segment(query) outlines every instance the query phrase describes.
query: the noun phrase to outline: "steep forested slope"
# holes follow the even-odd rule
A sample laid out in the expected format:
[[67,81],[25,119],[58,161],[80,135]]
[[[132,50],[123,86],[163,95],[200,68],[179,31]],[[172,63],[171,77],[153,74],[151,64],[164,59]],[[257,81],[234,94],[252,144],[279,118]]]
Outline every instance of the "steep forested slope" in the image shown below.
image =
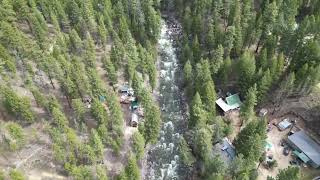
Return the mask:
[[[0,84],[1,114],[0,118],[1,148],[4,164],[16,163],[8,161],[13,152],[21,153],[27,147],[46,144],[42,149],[48,150],[54,165],[66,175],[72,176],[77,179],[107,178],[106,165],[98,165],[103,162],[105,149],[112,149],[116,158],[122,150],[124,142],[124,115],[119,101],[116,87],[127,81],[132,84],[145,110],[144,124],[133,138],[134,143],[132,151],[136,153],[138,158],[142,157],[144,143],[153,143],[157,138],[160,125],[160,115],[159,110],[150,93],[156,86],[157,74],[155,64],[157,54],[156,45],[160,30],[160,20],[159,5],[157,1],[147,0],[121,1],[109,0],[0,0]],[[137,179],[140,174],[134,154],[129,156],[131,149],[125,149],[129,158],[128,165],[122,175],[132,179]],[[45,128],[37,129],[34,133],[43,137],[49,135],[49,139],[45,142],[34,140],[27,129],[35,124],[45,124]],[[14,170],[4,173],[10,176],[19,175],[19,171]],[[91,107],[86,105],[87,101],[92,101]],[[123,165],[127,164],[126,160],[122,160]],[[23,162],[25,157],[20,157]],[[2,169],[8,168],[1,165]]]

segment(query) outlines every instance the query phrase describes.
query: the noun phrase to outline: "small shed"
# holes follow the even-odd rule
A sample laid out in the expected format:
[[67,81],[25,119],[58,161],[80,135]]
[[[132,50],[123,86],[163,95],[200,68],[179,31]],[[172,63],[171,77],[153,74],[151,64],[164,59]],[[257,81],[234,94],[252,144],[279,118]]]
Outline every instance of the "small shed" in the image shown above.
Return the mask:
[[279,130],[283,131],[284,130],[291,127],[292,125],[291,121],[290,123],[288,119],[285,119],[279,123],[278,126]]
[[259,116],[262,117],[266,116],[266,115],[268,112],[268,110],[264,108],[262,108],[259,112]]
[[132,127],[137,127],[138,125],[138,115],[134,113],[132,113],[131,124]]
[[320,145],[317,143],[312,139],[303,131],[299,131],[289,136],[288,137],[288,142],[291,147],[295,150],[296,150],[296,153],[293,154],[296,154],[302,161],[306,161],[309,164],[315,168],[316,168],[320,167]]

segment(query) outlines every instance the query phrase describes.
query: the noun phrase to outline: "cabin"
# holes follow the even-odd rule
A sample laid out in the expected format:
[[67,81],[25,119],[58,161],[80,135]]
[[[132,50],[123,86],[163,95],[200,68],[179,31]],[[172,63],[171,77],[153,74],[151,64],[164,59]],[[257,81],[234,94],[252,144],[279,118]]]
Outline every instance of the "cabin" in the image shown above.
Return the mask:
[[133,127],[137,127],[138,125],[138,121],[139,119],[137,114],[133,113],[132,112],[131,123],[132,128]]
[[242,103],[238,94],[233,94],[235,95],[229,95],[229,96],[225,98],[225,102],[222,98],[219,98],[217,101],[216,99],[216,103],[225,113],[231,110],[232,110],[236,109],[240,107]]
[[320,166],[320,145],[308,136],[305,132],[301,130],[289,136],[288,137],[288,144],[294,149],[293,154],[298,158],[305,163],[310,165],[315,168],[319,168]]

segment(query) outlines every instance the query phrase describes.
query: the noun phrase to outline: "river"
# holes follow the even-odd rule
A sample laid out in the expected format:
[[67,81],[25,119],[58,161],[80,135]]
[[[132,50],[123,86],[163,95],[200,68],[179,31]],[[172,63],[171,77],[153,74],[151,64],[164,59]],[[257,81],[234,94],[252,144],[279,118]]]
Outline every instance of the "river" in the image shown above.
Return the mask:
[[183,112],[183,101],[182,99],[183,95],[179,89],[179,85],[181,81],[181,69],[182,69],[178,63],[176,54],[177,50],[174,44],[174,39],[177,34],[177,24],[163,20],[161,24],[161,33],[159,41],[159,64],[159,102],[163,124],[160,133],[158,143],[151,147],[148,153],[147,168],[147,172],[144,179],[157,180],[186,179],[188,175],[187,171],[180,162],[178,147],[179,139],[182,135],[185,128],[185,124]]

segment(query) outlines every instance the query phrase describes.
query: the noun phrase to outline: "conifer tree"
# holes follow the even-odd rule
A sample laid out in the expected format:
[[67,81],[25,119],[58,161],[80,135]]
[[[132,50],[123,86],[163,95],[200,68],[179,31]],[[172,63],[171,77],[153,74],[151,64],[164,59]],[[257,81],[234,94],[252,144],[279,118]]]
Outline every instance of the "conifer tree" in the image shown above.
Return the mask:
[[[237,155],[242,154],[247,160],[255,162],[258,161],[258,160],[262,153],[265,145],[266,131],[266,127],[265,122],[264,120],[252,121],[241,131],[240,132],[234,141],[234,144],[236,148],[236,153],[239,154]],[[262,123],[260,122],[260,123],[258,122],[262,121]]]
[[104,151],[104,147],[101,140],[99,135],[98,134],[95,129],[92,129],[91,132],[90,141],[90,145],[93,150],[94,150],[94,154],[98,157],[96,158],[102,159],[104,154],[103,155]]
[[201,127],[195,131],[194,140],[194,150],[196,154],[201,160],[205,161],[209,159],[212,151],[211,133],[205,128],[207,127]]
[[102,60],[104,65],[104,69],[105,68],[107,72],[108,78],[111,82],[113,85],[117,83],[117,73],[115,69],[114,65],[111,61],[110,58],[105,55],[104,55]]
[[253,86],[254,87],[249,88],[246,94],[244,103],[243,104],[241,107],[240,111],[240,115],[242,119],[242,122],[249,122],[254,119],[255,115],[254,108],[257,103],[257,88],[255,83]]
[[193,77],[192,68],[190,61],[189,60],[185,63],[184,67],[184,71],[183,69],[184,73],[184,82],[186,85],[191,84],[192,84]]
[[252,83],[254,79],[255,71],[255,63],[254,59],[250,53],[248,52],[243,52],[245,53],[241,56],[238,67],[239,73],[239,84],[241,93],[244,95],[247,90],[252,86]]
[[150,143],[154,143],[157,139],[160,129],[161,122],[160,111],[156,105],[152,104],[150,104],[149,107],[145,106],[144,106],[146,109],[144,126],[145,128],[144,137],[146,141],[146,144]]
[[210,64],[211,66],[211,70],[212,74],[216,74],[220,68],[223,63],[224,48],[219,44],[217,48],[218,49],[215,49],[213,57]]
[[267,69],[264,73],[264,74],[261,79],[258,83],[258,92],[257,96],[258,98],[258,102],[262,102],[265,98],[266,94],[268,91],[272,83],[272,79],[269,69]]
[[134,133],[132,137],[133,149],[134,152],[136,156],[137,160],[143,159],[142,158],[144,154],[144,150],[145,142],[144,138],[140,132],[138,131]]
[[137,163],[135,156],[131,155],[130,156],[128,160],[128,163],[125,169],[126,175],[129,180],[139,180],[140,178],[140,171],[138,166]]
[[194,60],[194,62],[199,62],[201,58],[201,51],[199,42],[198,37],[196,34],[195,36],[192,43],[192,49]]
[[31,109],[31,104],[29,98],[25,97],[19,97],[10,87],[6,87],[2,85],[1,87],[0,85],[0,95],[3,99],[2,102],[7,111],[17,117],[18,119],[23,120],[30,123],[34,121],[35,119],[34,114]]
[[14,22],[16,19],[16,14],[13,8],[13,1],[9,0],[3,0],[0,4],[0,17],[2,17],[2,20],[8,22]]
[[189,127],[200,127],[204,126],[207,122],[207,115],[205,110],[204,109],[200,96],[198,92],[197,91],[195,95],[193,98],[191,105],[190,114]]
[[179,143],[179,147],[178,145],[180,155],[183,163],[187,166],[191,166],[195,161],[195,159],[192,153],[191,154],[191,150],[188,145],[186,141],[183,137],[181,137]]

